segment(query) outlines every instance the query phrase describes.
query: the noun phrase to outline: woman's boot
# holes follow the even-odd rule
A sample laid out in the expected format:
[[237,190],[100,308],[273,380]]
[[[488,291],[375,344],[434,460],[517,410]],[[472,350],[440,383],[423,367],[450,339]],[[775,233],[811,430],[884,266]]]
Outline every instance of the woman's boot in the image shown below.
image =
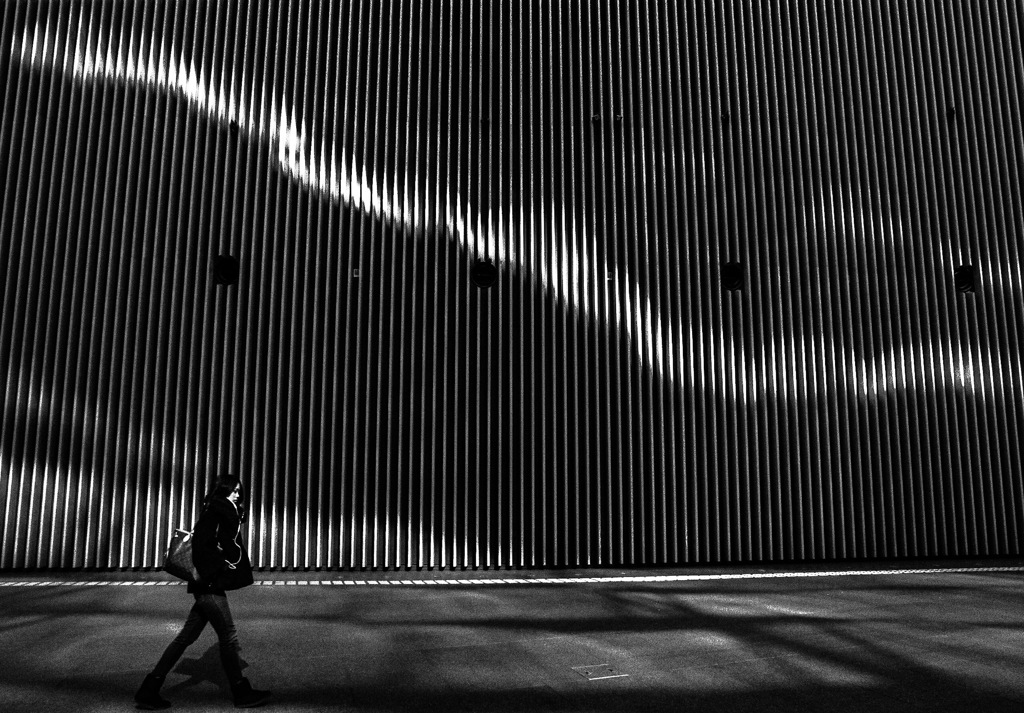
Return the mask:
[[170,702],[160,697],[159,690],[165,680],[163,676],[158,677],[151,673],[145,679],[135,695],[135,699],[138,708],[145,710],[160,710],[168,708],[172,705]]
[[254,690],[249,682],[245,677],[238,681],[230,683],[236,708],[249,708],[259,706],[266,702],[271,697],[271,691],[258,690]]

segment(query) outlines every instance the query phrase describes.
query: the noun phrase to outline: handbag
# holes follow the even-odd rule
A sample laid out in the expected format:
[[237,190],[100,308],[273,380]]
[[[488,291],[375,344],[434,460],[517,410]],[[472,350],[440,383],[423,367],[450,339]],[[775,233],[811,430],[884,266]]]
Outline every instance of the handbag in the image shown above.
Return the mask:
[[198,580],[198,573],[194,566],[192,559],[192,532],[180,529],[176,529],[165,556],[164,570],[170,574],[187,582],[194,582]]

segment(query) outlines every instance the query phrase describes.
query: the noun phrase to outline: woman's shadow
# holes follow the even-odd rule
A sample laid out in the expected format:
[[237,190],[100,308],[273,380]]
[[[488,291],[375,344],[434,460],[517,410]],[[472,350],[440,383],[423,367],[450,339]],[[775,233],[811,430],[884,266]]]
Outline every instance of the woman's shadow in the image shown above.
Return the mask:
[[[219,688],[221,693],[229,697],[233,694],[221,664],[219,643],[214,643],[198,658],[189,658],[183,657],[174,668],[172,672],[188,676],[185,680],[166,687],[165,691],[172,693],[197,686],[204,682],[210,682]],[[240,657],[240,665],[243,670],[248,667],[248,663]]]

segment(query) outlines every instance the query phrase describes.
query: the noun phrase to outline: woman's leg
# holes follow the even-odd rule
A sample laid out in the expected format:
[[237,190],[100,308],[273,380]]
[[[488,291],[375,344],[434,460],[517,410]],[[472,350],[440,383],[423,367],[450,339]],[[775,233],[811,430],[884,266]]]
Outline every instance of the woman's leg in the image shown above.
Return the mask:
[[190,644],[196,640],[205,626],[207,619],[201,608],[196,603],[192,608],[183,627],[179,633],[166,649],[153,671],[146,677],[135,695],[135,699],[138,707],[147,710],[161,710],[170,707],[170,703],[159,696],[159,691],[166,676]]
[[271,691],[254,690],[247,679],[242,676],[241,661],[239,657],[240,648],[235,627],[226,596],[222,594],[208,594],[197,597],[197,602],[217,632],[220,642],[220,651],[222,664],[227,675],[236,707],[253,707],[261,705],[271,696]]
[[235,683],[243,677],[239,653],[241,649],[239,644],[236,630],[226,596],[221,594],[202,594],[197,596],[197,606],[202,608],[203,614],[215,629],[219,639],[221,661],[230,683]]
[[187,648],[191,644],[200,636],[208,620],[207,614],[197,601],[191,609],[184,625],[179,633],[166,649],[151,675],[161,679],[166,676]]

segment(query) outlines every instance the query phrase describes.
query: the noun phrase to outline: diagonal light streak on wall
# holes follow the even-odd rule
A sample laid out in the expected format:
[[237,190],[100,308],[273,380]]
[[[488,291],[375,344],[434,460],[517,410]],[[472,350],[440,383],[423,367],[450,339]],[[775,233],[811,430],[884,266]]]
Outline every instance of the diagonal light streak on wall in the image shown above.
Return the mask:
[[[175,93],[213,122],[241,125],[248,136],[273,146],[282,171],[310,189],[401,227],[408,236],[421,235],[415,217],[423,214],[420,195],[407,202],[375,189],[350,157],[340,156],[338,145],[311,147],[306,126],[297,126],[295,110],[287,100],[260,86],[251,102],[245,102],[244,91],[219,85],[192,62],[186,66],[179,52],[158,37],[148,44],[152,49],[145,59],[134,55],[135,41],[119,52],[97,50],[81,38],[83,15],[70,61],[70,75],[77,81],[114,81]],[[569,257],[558,274],[542,272],[533,275],[543,289],[550,290],[562,304],[589,319],[596,319],[589,305],[579,300],[579,275],[606,274],[614,295],[612,324],[636,350],[641,359],[659,377],[675,383],[685,378],[683,366],[672,354],[673,335],[681,332],[680,325],[667,325],[637,283],[613,267],[599,263],[577,246],[590,244],[584,228],[571,219],[551,220],[559,206],[549,206],[542,224],[553,226],[560,253]],[[486,230],[478,237],[472,225],[495,225],[493,210],[482,216],[458,192],[444,191],[445,230],[460,247],[479,257],[504,263],[517,260],[508,243],[497,238],[500,231]],[[845,371],[843,381],[859,396],[870,396],[909,385],[894,378],[903,360],[917,359],[914,346],[887,354],[880,359],[862,358],[840,346],[839,365]],[[735,399],[740,393],[755,400],[767,395],[800,398],[829,387],[817,382],[791,383],[783,394],[770,380],[757,355],[744,353],[743,347],[724,335],[717,335],[719,355],[740,354],[739,372],[725,396]],[[974,392],[979,384],[954,345],[946,345],[942,362],[950,367],[928,374],[912,370],[913,385],[928,388],[952,386]],[[54,38],[37,24],[12,50],[17,60],[39,69],[66,70],[55,63],[56,48],[68,46],[67,38]],[[767,359],[773,370],[796,371],[795,363],[819,358],[829,345],[800,340],[781,344],[772,341]],[[891,244],[901,239],[903,228],[874,215],[860,218],[847,214],[839,220],[823,220],[823,224],[856,237],[866,221],[874,224],[872,235]],[[835,215],[836,196],[824,192],[820,216]],[[713,383],[682,381],[688,388],[716,388]],[[507,222],[511,207],[502,207],[498,220]],[[691,331],[683,337],[692,345],[700,338]],[[695,164],[706,166],[711,158],[703,155]],[[632,312],[624,313],[622,305],[633,305]],[[987,269],[1003,271],[1001,266],[989,264]],[[397,181],[385,180],[384,185],[401,183]],[[982,381],[981,389],[992,385]]]
[[[149,45],[157,49],[144,58],[133,55],[134,41],[119,52],[98,50],[78,37],[70,63],[70,75],[77,81],[103,80],[144,86],[183,97],[208,119],[224,125],[235,124],[243,128],[249,137],[273,145],[281,169],[304,186],[401,227],[409,235],[418,235],[415,217],[422,214],[421,198],[414,194],[411,203],[376,190],[349,156],[324,161],[325,154],[335,158],[340,152],[333,143],[327,151],[309,145],[307,127],[296,125],[296,112],[285,99],[260,86],[252,103],[247,103],[238,87],[219,86],[192,62],[186,66],[179,51],[167,46],[161,37]],[[602,264],[595,274],[606,274],[616,294],[628,295],[627,304],[636,305],[632,313],[626,315],[619,309],[620,300],[615,299],[614,326],[625,333],[636,346],[639,356],[662,378],[675,380],[675,371],[666,367],[663,346],[667,338],[659,316],[652,312],[650,300],[641,296],[638,285],[615,269]],[[506,243],[498,239],[498,231],[485,230],[480,241],[472,225],[494,226],[493,210],[483,217],[457,192],[447,191],[443,202],[448,210],[444,221],[448,233],[461,247],[484,258],[504,263],[515,259]],[[579,275],[593,272],[589,257],[576,248],[588,240],[580,227],[563,216],[563,230],[556,229],[561,252],[569,257],[558,274],[538,273],[537,282],[568,307],[593,319],[588,306],[577,301]],[[66,38],[55,38],[36,25],[13,51],[18,60],[38,69],[66,69],[53,63],[54,48],[68,45]],[[557,227],[558,222],[548,219],[541,223]],[[553,214],[559,208],[552,205],[548,210]],[[504,210],[498,220],[508,220]],[[79,32],[85,18],[79,17]]]

